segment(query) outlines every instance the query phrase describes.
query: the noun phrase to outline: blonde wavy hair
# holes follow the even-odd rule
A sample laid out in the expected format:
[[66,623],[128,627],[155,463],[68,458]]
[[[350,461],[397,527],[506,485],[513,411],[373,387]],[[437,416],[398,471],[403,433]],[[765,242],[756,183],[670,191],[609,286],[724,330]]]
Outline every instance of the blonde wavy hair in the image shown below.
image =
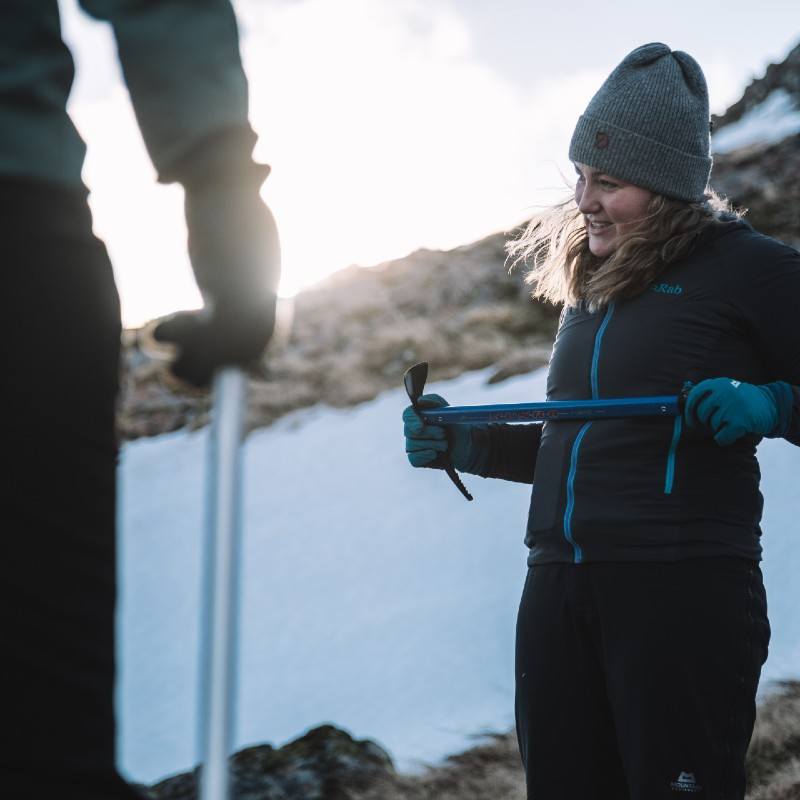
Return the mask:
[[644,217],[620,239],[615,251],[608,257],[600,258],[590,252],[583,216],[572,197],[531,219],[519,237],[505,244],[511,268],[520,263],[532,265],[525,282],[533,285],[532,297],[558,304],[573,305],[583,300],[592,312],[614,301],[633,297],[648,289],[667,265],[689,254],[700,234],[708,228],[743,216],[745,210],[735,209],[711,189],[702,201],[690,203],[658,195],[652,197]]

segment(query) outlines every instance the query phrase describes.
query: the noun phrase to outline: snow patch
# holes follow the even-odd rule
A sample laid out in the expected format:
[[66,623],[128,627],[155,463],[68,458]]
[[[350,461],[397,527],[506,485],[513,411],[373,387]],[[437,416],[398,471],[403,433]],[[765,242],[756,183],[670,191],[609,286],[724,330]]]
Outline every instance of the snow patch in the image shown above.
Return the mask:
[[722,128],[712,136],[712,152],[722,154],[755,144],[772,144],[800,131],[800,112],[791,96],[784,90],[779,88],[774,90],[759,104],[743,115],[741,119]]

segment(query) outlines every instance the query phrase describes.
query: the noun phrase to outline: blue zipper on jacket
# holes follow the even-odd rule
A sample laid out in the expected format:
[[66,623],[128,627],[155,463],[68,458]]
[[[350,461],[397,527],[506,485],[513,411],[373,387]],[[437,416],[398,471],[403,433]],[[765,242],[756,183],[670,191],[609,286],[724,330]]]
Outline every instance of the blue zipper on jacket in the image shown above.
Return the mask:
[[[569,472],[567,479],[567,501],[563,520],[564,536],[574,549],[574,563],[578,564],[582,562],[583,553],[581,548],[573,537],[571,524],[575,501],[574,484],[577,468],[580,445],[586,433],[591,426],[592,422],[587,422],[580,429],[572,447]],[[610,303],[595,337],[590,377],[592,395],[592,399],[600,399],[599,394],[598,366],[603,336],[614,312],[614,304]]]
[[570,467],[567,480],[567,501],[564,516],[564,535],[568,542],[572,545],[574,553],[574,563],[578,564],[582,562],[583,555],[581,547],[577,543],[572,536],[571,521],[575,501],[574,494],[574,481],[577,468],[578,454],[581,442],[586,433],[593,423],[587,421],[581,428],[573,444],[570,462]]
[[675,418],[671,443],[668,454],[665,482],[664,490],[664,494],[671,494],[673,489],[675,469],[676,450],[679,442],[682,430],[682,416],[678,414]]
[[595,337],[594,351],[593,355],[591,371],[591,379],[592,399],[600,399],[598,383],[598,368],[600,352],[603,337],[606,329],[613,315],[614,305],[612,302],[608,307],[605,316]]

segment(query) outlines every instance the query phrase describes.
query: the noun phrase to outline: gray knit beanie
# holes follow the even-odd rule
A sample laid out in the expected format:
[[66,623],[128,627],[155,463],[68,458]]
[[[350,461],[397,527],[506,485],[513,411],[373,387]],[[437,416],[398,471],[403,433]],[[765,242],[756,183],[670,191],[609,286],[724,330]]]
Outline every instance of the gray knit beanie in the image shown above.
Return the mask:
[[569,156],[572,161],[582,163],[625,181],[670,197],[686,201],[699,201],[703,199],[711,168],[708,91],[704,75],[698,63],[685,52],[673,51],[663,43],[649,43],[632,50],[613,71],[590,102],[585,112],[579,119],[570,144]]

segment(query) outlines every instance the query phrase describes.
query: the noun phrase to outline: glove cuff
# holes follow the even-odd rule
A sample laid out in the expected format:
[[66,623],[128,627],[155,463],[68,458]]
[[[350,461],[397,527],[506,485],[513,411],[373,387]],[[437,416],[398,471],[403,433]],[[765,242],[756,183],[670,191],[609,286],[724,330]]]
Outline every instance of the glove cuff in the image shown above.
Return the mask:
[[772,430],[766,434],[766,438],[782,438],[789,430],[792,418],[794,399],[794,394],[790,385],[782,381],[778,381],[760,386],[772,399],[775,405],[776,415],[776,423]]

